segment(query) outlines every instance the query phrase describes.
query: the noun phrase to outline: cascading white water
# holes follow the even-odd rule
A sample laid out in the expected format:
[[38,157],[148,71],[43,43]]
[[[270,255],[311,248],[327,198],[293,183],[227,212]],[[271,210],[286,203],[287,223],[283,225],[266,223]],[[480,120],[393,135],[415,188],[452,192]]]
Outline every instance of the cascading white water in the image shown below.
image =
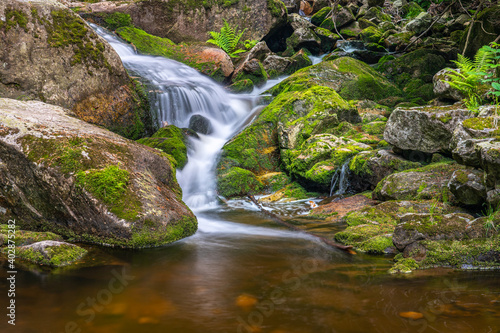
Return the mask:
[[332,176],[330,192],[330,196],[334,195],[343,195],[347,192],[349,185],[348,172],[349,174],[349,164],[351,159],[348,159],[343,165],[337,168],[333,176]]
[[182,128],[188,127],[190,117],[196,114],[202,115],[210,121],[214,131],[209,135],[200,134],[198,138],[190,138],[190,149],[188,153],[188,162],[184,168],[177,173],[179,183],[183,191],[183,199],[192,210],[202,210],[216,205],[216,185],[214,176],[218,155],[226,141],[241,129],[258,109],[257,103],[259,94],[276,84],[284,78],[269,81],[265,86],[256,89],[249,95],[237,95],[229,93],[217,83],[193,69],[181,63],[161,57],[138,55],[132,47],[124,43],[104,29],[92,24],[98,34],[105,38],[118,53],[125,67],[150,82],[155,87],[154,108],[158,113],[158,120],[160,124],[167,122]]

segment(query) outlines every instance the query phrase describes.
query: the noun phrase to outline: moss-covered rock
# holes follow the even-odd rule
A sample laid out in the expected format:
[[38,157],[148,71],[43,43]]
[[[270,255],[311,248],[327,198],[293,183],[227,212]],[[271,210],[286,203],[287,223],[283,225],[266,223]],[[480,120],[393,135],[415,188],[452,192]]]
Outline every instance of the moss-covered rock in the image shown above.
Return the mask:
[[373,190],[382,179],[393,173],[415,168],[422,167],[421,163],[409,161],[386,150],[381,150],[377,151],[367,151],[358,154],[352,158],[349,164],[349,168],[350,172],[349,177],[349,182],[353,188],[358,192],[369,190]]
[[384,178],[377,186],[373,192],[373,198],[379,200],[400,200],[423,199],[433,199],[445,202],[450,202],[454,199],[447,186],[449,181],[456,170],[465,169],[465,167],[455,163],[446,162],[433,164],[417,169],[410,169],[403,172],[395,173]]
[[393,60],[388,61],[378,66],[378,70],[385,74],[388,78],[392,79],[400,86],[405,86],[411,79],[419,79],[426,83],[432,83],[432,78],[437,72],[445,67],[446,61],[442,54],[438,51],[425,49],[418,49]]
[[138,140],[138,142],[152,148],[156,148],[173,157],[175,161],[173,167],[176,168],[182,169],[187,162],[187,156],[186,137],[182,130],[173,125],[168,125],[159,130],[151,137]]
[[217,188],[218,193],[222,196],[227,198],[231,197],[251,195],[258,193],[263,189],[263,185],[252,172],[238,167],[232,167],[221,175],[218,179]]
[[[241,93],[250,92],[254,89],[254,84],[252,80],[248,79],[244,79],[237,81],[232,84],[228,87],[229,90],[235,93]],[[269,74],[271,78],[278,76],[273,71],[273,75]]]
[[[17,229],[14,234],[15,236],[12,240],[16,246],[20,246],[29,245],[33,243],[48,240],[58,241],[62,241],[62,237],[51,232],[38,232],[22,230]],[[7,224],[0,224],[0,246],[6,246],[9,234],[9,229],[12,230]]]
[[18,247],[16,250],[16,256],[23,260],[29,261],[40,265],[44,265],[54,267],[58,267],[70,265],[79,260],[87,254],[87,250],[72,244],[50,240],[46,240],[29,245]]
[[401,91],[395,86],[363,62],[347,57],[343,57],[332,61],[324,61],[319,64],[298,71],[288,78],[276,86],[271,89],[271,93],[276,96],[280,93],[290,91],[301,91],[310,87],[317,86],[325,86],[335,90],[345,99],[356,99],[360,100],[364,99],[379,100],[392,96],[400,95]]
[[311,23],[317,26],[320,26],[322,22],[326,19],[327,15],[331,12],[332,8],[330,7],[325,7],[321,9],[311,17]]
[[50,231],[75,240],[107,245],[137,248],[163,245],[193,234],[197,227],[196,218],[181,201],[181,191],[175,179],[175,173],[166,154],[125,139],[113,133],[69,116],[67,110],[39,102],[22,102],[0,98],[0,120],[6,130],[0,138],[0,154],[4,163],[0,168],[0,182],[7,185],[0,190],[2,196],[7,199],[3,207],[11,214],[17,216],[21,229],[37,231]]
[[379,43],[380,40],[382,36],[382,32],[375,27],[371,26],[362,30],[360,34],[360,38],[366,43]]
[[26,100],[38,100],[71,109],[80,119],[105,127],[130,138],[136,139],[153,132],[154,125],[149,112],[149,105],[141,88],[128,76],[119,57],[109,44],[97,35],[81,18],[59,2],[54,0],[29,2],[18,0],[9,0],[1,2],[0,15],[3,19],[0,24],[0,62],[7,65],[0,67],[0,96]]
[[253,85],[260,86],[264,84],[268,80],[268,75],[265,70],[261,62],[257,59],[250,59],[245,61],[243,65],[237,68],[232,75],[232,81],[235,82],[247,80],[251,81]]

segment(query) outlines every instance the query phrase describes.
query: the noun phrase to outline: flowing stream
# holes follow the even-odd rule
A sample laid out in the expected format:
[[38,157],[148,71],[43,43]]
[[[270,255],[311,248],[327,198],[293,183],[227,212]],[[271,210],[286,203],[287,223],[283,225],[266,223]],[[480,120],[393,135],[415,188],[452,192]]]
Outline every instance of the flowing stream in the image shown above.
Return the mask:
[[[85,246],[90,250],[87,261],[76,268],[57,270],[51,273],[38,269],[19,271],[17,285],[17,324],[14,328],[6,324],[5,318],[0,321],[0,332],[106,332],[133,333],[138,332],[187,333],[195,332],[330,333],[397,332],[498,332],[500,320],[500,289],[498,272],[457,272],[446,269],[419,271],[409,276],[392,276],[386,273],[392,264],[392,256],[351,255],[328,247],[312,238],[283,229],[261,215],[253,205],[243,200],[233,200],[226,206],[218,206],[215,194],[214,169],[218,153],[225,142],[250,121],[259,110],[258,95],[265,87],[246,95],[230,95],[219,85],[186,66],[167,59],[138,55],[131,48],[103,30],[95,28],[117,51],[128,69],[150,81],[155,87],[159,119],[184,128],[193,114],[201,114],[210,120],[214,128],[213,134],[192,139],[188,165],[177,175],[187,203],[198,216],[199,229],[196,235],[161,248],[132,251]],[[273,206],[282,214],[307,212],[308,203],[296,202]],[[332,233],[345,227],[318,222],[314,230]],[[7,290],[6,270],[0,270],[0,290]],[[408,319],[412,312],[421,313],[425,316],[417,320]]]

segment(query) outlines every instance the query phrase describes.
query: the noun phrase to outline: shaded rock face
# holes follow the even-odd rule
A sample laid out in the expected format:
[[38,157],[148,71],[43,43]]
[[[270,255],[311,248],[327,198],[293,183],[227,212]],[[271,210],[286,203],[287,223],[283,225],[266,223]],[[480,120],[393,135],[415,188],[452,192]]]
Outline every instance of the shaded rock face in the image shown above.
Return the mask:
[[384,139],[391,144],[400,149],[405,150],[413,150],[428,153],[433,153],[440,152],[449,154],[451,152],[450,143],[455,129],[463,120],[473,117],[469,110],[454,106],[448,107],[417,107],[408,109],[398,108],[392,113],[387,123],[384,134]]
[[483,172],[476,170],[456,170],[453,174],[448,184],[448,187],[458,201],[463,204],[468,205],[481,205],[485,202],[486,196],[486,189],[483,183]]
[[[477,22],[482,22],[479,24],[477,23],[473,25],[469,40],[469,44],[465,52],[466,57],[473,58],[479,48],[492,42],[500,33],[500,20],[498,19],[500,16],[500,4],[483,10],[477,17]],[[461,42],[461,48],[464,49],[469,27],[463,35]]]
[[2,129],[0,139],[0,205],[10,215],[18,217],[20,227],[27,230],[43,229],[81,241],[126,247],[150,247],[165,244],[193,234],[197,227],[196,218],[181,201],[181,193],[167,155],[156,150],[125,139],[113,133],[70,116],[65,109],[40,102],[24,102],[8,99],[0,99],[0,124]]
[[225,18],[232,27],[239,25],[240,29],[247,29],[243,39],[255,39],[260,40],[274,27],[285,23],[287,12],[283,3],[278,0],[258,0],[250,2],[237,2],[228,5],[222,1],[210,0],[206,1],[196,0],[189,2],[177,0],[148,0],[132,3],[126,9],[120,10],[130,14],[133,24],[151,34],[162,37],[167,37],[175,42],[188,41],[200,41],[205,42],[208,38],[208,31],[220,31]]
[[111,47],[101,38],[77,15],[55,0],[37,1],[6,0],[0,3],[0,17],[8,18],[0,23],[0,69],[0,96],[10,98],[35,99],[72,109],[83,120],[104,126],[131,137],[140,135],[133,135],[134,130],[140,132],[145,130],[144,126],[152,127],[151,119],[147,120],[149,113],[147,105],[141,104],[135,85],[128,76],[119,57]]

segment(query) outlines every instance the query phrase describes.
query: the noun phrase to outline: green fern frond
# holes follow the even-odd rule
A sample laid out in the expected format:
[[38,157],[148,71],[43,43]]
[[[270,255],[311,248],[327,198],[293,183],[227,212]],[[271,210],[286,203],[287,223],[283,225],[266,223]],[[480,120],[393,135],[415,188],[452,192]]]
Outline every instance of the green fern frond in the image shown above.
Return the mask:
[[232,29],[228,22],[224,18],[223,23],[220,33],[215,32],[211,31],[209,33],[212,38],[206,42],[216,45],[226,52],[229,56],[234,57],[237,53],[245,52],[242,50],[238,50],[238,45],[242,36],[246,30],[246,29],[238,33],[238,26]]

